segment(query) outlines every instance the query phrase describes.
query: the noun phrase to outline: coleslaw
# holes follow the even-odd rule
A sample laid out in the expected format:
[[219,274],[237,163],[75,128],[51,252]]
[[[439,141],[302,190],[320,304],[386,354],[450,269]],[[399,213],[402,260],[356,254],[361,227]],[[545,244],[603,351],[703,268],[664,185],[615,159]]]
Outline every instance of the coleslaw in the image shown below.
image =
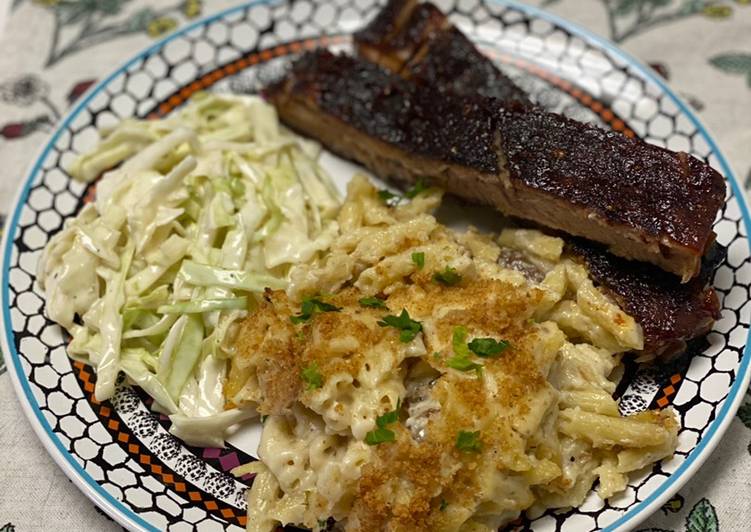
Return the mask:
[[222,445],[226,428],[257,414],[251,409],[225,409],[224,385],[234,324],[256,306],[256,295],[266,288],[285,288],[290,267],[309,260],[329,245],[339,230],[335,219],[340,200],[331,180],[317,163],[320,149],[316,143],[297,137],[280,126],[274,108],[255,96],[199,94],[181,111],[163,120],[127,120],[107,132],[93,151],[79,157],[69,170],[74,179],[90,182],[102,175],[96,186],[96,199],[83,207],[45,247],[37,277],[47,296],[46,314],[70,333],[69,355],[97,368],[96,399],[102,401],[113,397],[121,374],[151,395],[173,422],[172,432],[192,445]]

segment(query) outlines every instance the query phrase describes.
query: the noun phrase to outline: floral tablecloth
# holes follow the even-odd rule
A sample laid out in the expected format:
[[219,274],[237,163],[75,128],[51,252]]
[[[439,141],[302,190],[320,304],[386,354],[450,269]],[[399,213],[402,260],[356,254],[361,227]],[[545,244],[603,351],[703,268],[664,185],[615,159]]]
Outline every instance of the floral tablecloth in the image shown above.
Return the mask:
[[[222,9],[238,2],[189,0],[0,0],[0,9],[7,8],[6,24],[0,35],[0,169],[0,222],[31,159],[61,116],[88,87],[116,65],[157,38],[196,17]],[[534,2],[613,40],[668,79],[710,127],[737,174],[749,186],[751,182],[751,0],[541,0]],[[81,494],[49,458],[21,412],[0,355],[0,532],[43,530],[113,530],[120,529]],[[648,531],[730,532],[751,530],[751,399],[749,395],[718,448],[696,476],[672,499],[640,528]]]

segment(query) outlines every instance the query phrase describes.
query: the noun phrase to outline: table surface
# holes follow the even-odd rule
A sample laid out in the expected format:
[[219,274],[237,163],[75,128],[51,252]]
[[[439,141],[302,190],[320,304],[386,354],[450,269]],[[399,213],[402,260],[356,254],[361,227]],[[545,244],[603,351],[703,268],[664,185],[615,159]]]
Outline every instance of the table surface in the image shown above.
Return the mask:
[[[0,51],[0,158],[3,167],[0,182],[0,215],[6,213],[18,183],[35,152],[64,113],[89,85],[154,39],[196,17],[218,11],[238,2],[189,0],[147,1],[137,0],[0,0]],[[533,2],[610,39],[657,70],[689,102],[703,122],[708,125],[741,181],[751,185],[751,0],[540,0]],[[118,530],[118,526],[101,513],[65,476],[46,453],[21,412],[0,356],[0,532],[43,530]],[[713,455],[681,492],[650,518],[639,530],[703,532],[751,530],[751,395],[746,394],[746,402]]]

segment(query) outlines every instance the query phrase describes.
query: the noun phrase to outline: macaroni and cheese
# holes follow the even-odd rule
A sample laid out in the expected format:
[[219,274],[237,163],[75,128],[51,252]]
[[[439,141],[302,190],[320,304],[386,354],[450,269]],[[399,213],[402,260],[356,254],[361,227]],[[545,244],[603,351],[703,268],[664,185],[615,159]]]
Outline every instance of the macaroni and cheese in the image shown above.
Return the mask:
[[580,505],[594,484],[603,499],[625,489],[629,473],[673,454],[678,426],[669,409],[622,417],[613,396],[621,354],[642,347],[642,328],[591,283],[585,268],[565,258],[562,240],[534,230],[508,228],[494,239],[473,229],[460,234],[440,224],[431,213],[440,204],[440,192],[429,188],[408,201],[389,200],[362,177],[354,178],[338,217],[339,233],[327,250],[310,263],[293,267],[288,290],[267,291],[257,309],[240,325],[225,394],[231,405],[255,405],[265,418],[258,461],[241,469],[257,474],[249,494],[248,530],[271,531],[280,523],[323,529],[331,518],[341,530],[493,531],[526,511],[534,517],[546,509]]

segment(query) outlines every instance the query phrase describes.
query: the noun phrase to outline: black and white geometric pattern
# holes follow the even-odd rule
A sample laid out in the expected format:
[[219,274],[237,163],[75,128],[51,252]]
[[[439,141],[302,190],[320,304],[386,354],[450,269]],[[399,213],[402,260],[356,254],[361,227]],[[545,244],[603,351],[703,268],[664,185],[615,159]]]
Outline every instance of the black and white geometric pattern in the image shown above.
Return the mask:
[[[104,425],[84,392],[66,353],[62,331],[43,316],[43,296],[35,281],[36,265],[45,244],[82,205],[86,187],[71,180],[65,170],[76,156],[95,145],[98,129],[131,116],[146,116],[167,99],[204,74],[255,51],[325,35],[348,35],[379,9],[378,3],[367,0],[257,2],[199,23],[149,49],[108,78],[65,119],[33,169],[16,210],[7,227],[8,239],[3,268],[8,287],[3,296],[10,373],[29,390],[21,398],[39,413],[51,432],[45,437],[59,446],[92,478],[82,480],[111,495],[119,519],[134,526],[150,526],[157,529],[207,531],[240,528],[216,512],[202,508],[152,475]],[[632,526],[631,516],[646,517],[644,500],[655,506],[689,476],[685,469],[691,452],[714,446],[729,416],[728,394],[735,395],[749,372],[748,360],[742,360],[748,335],[751,274],[747,229],[733,187],[729,187],[728,200],[715,226],[719,241],[728,247],[728,260],[719,269],[714,282],[722,301],[722,316],[702,347],[678,370],[682,377],[671,400],[682,425],[677,456],[633,477],[626,492],[604,503],[593,493],[579,509],[549,513],[521,528],[583,532],[610,526]],[[473,0],[437,0],[437,4],[492,57],[513,58],[548,71],[595,99],[619,119],[646,141],[703,157],[721,171],[729,172],[706,134],[667,92],[629,61],[562,23],[532,14],[528,9],[505,3]],[[245,483],[232,479],[172,438],[134,390],[123,389],[111,406],[125,431],[163,465],[202,493],[243,512]],[[541,104],[587,121],[602,117],[552,81],[533,75],[532,70],[504,65],[504,69]],[[623,407],[628,410],[645,409],[668,383],[671,371],[641,370],[623,393]],[[210,90],[248,90],[255,87],[270,63],[252,66],[211,86]],[[349,176],[335,175],[340,182]]]

